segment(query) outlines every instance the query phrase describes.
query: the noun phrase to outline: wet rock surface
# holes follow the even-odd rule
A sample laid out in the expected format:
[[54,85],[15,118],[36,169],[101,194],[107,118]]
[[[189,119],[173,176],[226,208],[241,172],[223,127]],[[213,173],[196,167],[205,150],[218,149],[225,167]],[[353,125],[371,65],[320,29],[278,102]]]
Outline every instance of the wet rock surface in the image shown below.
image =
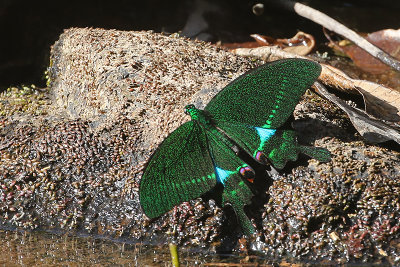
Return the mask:
[[[399,254],[398,240],[400,227],[399,218],[400,205],[399,158],[399,154],[383,149],[371,146],[365,147],[363,143],[354,141],[344,143],[334,139],[325,140],[326,146],[335,156],[331,164],[319,164],[312,160],[307,168],[298,168],[275,183],[269,188],[270,199],[263,214],[263,230],[267,246],[266,251],[274,255],[286,254],[303,257],[334,259],[340,257],[342,261],[355,260],[372,261],[376,256],[385,262],[390,254],[391,261],[395,261]],[[310,169],[315,171],[313,174]]]
[[397,151],[364,143],[341,112],[310,92],[296,109],[294,126],[298,131],[302,142],[328,148],[333,155],[332,162],[322,164],[304,158],[287,166],[267,190],[268,195],[254,199],[255,205],[250,206],[248,211],[254,218],[259,233],[247,240],[241,239],[234,215],[229,207],[222,209],[211,200],[197,199],[181,205],[158,219],[149,220],[143,215],[138,202],[138,186],[144,164],[160,142],[171,132],[188,119],[183,112],[183,107],[191,102],[202,108],[216,92],[245,71],[263,63],[256,60],[238,57],[224,50],[206,43],[148,32],[127,32],[97,29],[68,29],[52,48],[49,90],[8,91],[1,96],[0,125],[0,222],[3,228],[58,230],[91,234],[134,241],[157,242],[172,239],[182,245],[207,247],[207,251],[258,251],[273,257],[292,257],[302,260],[369,261],[398,263],[400,259],[400,155]]

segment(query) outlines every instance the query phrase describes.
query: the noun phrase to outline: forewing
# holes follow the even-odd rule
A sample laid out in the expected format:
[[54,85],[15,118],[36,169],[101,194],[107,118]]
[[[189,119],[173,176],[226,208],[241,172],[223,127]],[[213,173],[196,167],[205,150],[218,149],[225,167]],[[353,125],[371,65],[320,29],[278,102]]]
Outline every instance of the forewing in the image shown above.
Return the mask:
[[190,121],[181,126],[169,135],[157,149],[150,159],[141,179],[139,190],[140,202],[145,214],[150,218],[154,218],[163,214],[182,202],[196,198],[213,188],[216,184],[216,177],[214,171],[213,163],[209,152],[206,134],[202,127],[196,122]]
[[321,71],[321,66],[315,62],[303,59],[285,59],[268,63],[251,70],[234,80],[223,89],[210,101],[205,110],[209,112],[216,121],[222,121],[234,123],[241,123],[259,127],[275,129],[280,127],[286,121],[293,111],[306,89],[310,87],[318,77]]

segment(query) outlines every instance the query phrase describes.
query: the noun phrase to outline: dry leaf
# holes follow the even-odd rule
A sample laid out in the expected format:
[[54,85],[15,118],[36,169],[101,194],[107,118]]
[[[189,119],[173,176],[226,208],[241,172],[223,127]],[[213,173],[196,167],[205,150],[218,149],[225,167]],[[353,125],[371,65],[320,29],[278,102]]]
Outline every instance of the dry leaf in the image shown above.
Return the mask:
[[309,34],[302,32],[298,32],[293,38],[289,39],[277,39],[277,42],[287,46],[282,49],[287,52],[293,53],[299,55],[303,55],[303,56],[308,54],[314,49],[315,45],[315,40],[313,36]]
[[233,50],[239,48],[256,48],[264,45],[256,41],[252,41],[252,42],[233,43],[224,43],[220,46],[222,46],[228,49]]
[[379,143],[391,140],[393,140],[400,144],[400,134],[399,129],[388,125],[383,122],[379,120],[374,119],[370,117],[363,111],[353,107],[349,105],[343,100],[328,92],[328,91],[323,85],[318,82],[315,82],[314,85],[317,89],[318,93],[333,103],[334,103],[344,111],[346,112],[350,119],[353,125],[356,129],[364,138],[370,142],[375,143]]
[[[334,48],[339,50],[344,53],[352,59],[355,64],[363,70],[375,74],[381,74],[386,72],[390,70],[390,67],[383,63],[379,60],[375,58],[365,51],[359,47],[355,45],[350,42],[336,42],[331,39],[329,35],[325,34],[330,41]],[[386,29],[369,34],[365,37],[368,41],[380,48],[395,58],[400,60],[400,30]]]
[[320,78],[323,83],[349,93],[358,93],[363,96],[365,107],[365,111],[370,115],[374,116],[375,118],[393,122],[400,122],[400,92],[384,86],[368,81],[364,80],[352,79],[343,72],[327,64],[321,64],[323,68]]
[[269,45],[277,45],[283,50],[287,52],[292,53],[299,55],[306,55],[310,53],[315,46],[315,40],[313,36],[309,34],[302,32],[298,32],[295,36],[289,39],[275,39],[271,37],[256,34],[250,35],[255,39],[257,43],[264,46]]

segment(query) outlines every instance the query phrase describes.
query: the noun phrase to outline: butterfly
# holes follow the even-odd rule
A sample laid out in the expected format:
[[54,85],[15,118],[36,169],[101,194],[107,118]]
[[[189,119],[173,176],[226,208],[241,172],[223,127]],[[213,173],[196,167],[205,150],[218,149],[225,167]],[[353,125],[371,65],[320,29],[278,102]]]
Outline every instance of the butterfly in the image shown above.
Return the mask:
[[268,63],[251,70],[237,78],[220,91],[206,106],[204,110],[198,109],[193,105],[186,105],[185,113],[191,116],[191,121],[186,122],[174,131],[160,144],[147,163],[140,182],[139,191],[140,203],[145,214],[150,218],[155,218],[167,212],[180,203],[199,197],[217,186],[223,186],[222,203],[232,205],[244,234],[251,234],[255,232],[254,227],[244,211],[244,206],[250,204],[253,195],[248,178],[255,174],[253,169],[236,154],[235,147],[239,147],[260,163],[271,164],[277,169],[282,169],[288,160],[295,161],[299,153],[303,153],[322,162],[328,162],[331,157],[330,152],[323,148],[299,145],[294,130],[280,128],[292,114],[295,107],[304,93],[320,75],[321,67],[318,63],[303,59],[285,59]]

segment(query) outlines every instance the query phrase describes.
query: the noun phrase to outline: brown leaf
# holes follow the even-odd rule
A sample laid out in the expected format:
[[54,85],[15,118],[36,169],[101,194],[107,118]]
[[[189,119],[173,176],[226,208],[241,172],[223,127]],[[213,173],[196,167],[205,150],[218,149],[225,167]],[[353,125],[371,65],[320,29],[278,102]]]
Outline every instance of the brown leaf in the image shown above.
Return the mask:
[[264,35],[256,34],[251,34],[253,35],[249,35],[261,46],[274,45],[275,41],[275,38]]
[[315,46],[315,40],[313,36],[309,34],[302,32],[298,32],[295,36],[289,39],[277,39],[277,43],[280,44],[281,47],[284,46],[283,49],[284,51],[292,53],[299,55],[306,55],[310,53]]
[[[335,42],[327,36],[333,46],[343,52],[352,59],[355,64],[356,65],[363,70],[375,74],[381,74],[386,72],[390,70],[390,67],[380,61],[369,54],[359,47],[351,43],[347,42]],[[369,34],[365,37],[368,41],[385,51],[395,58],[400,60],[400,30],[386,29]]]
[[323,83],[341,90],[348,93],[361,94],[364,100],[365,107],[365,111],[376,118],[387,121],[396,122],[400,122],[400,92],[397,91],[379,84],[364,80],[352,79],[343,72],[329,65],[321,64],[323,68],[320,77]]
[[240,48],[255,48],[263,46],[268,46],[274,43],[275,41],[275,39],[271,37],[263,35],[257,34],[253,34],[249,36],[256,40],[251,42],[235,43],[225,43],[221,45],[231,50],[235,49]]
[[255,41],[251,42],[247,42],[237,43],[225,43],[221,45],[226,48],[231,50],[239,48],[254,48],[258,47],[263,46],[263,45]]
[[327,89],[318,82],[315,82],[314,85],[317,90],[317,92],[346,112],[353,125],[357,130],[364,138],[370,142],[375,143],[379,143],[387,141],[392,140],[400,144],[400,133],[398,128],[389,125],[379,120],[374,119],[369,116],[363,111],[349,105],[343,100],[328,92]]

